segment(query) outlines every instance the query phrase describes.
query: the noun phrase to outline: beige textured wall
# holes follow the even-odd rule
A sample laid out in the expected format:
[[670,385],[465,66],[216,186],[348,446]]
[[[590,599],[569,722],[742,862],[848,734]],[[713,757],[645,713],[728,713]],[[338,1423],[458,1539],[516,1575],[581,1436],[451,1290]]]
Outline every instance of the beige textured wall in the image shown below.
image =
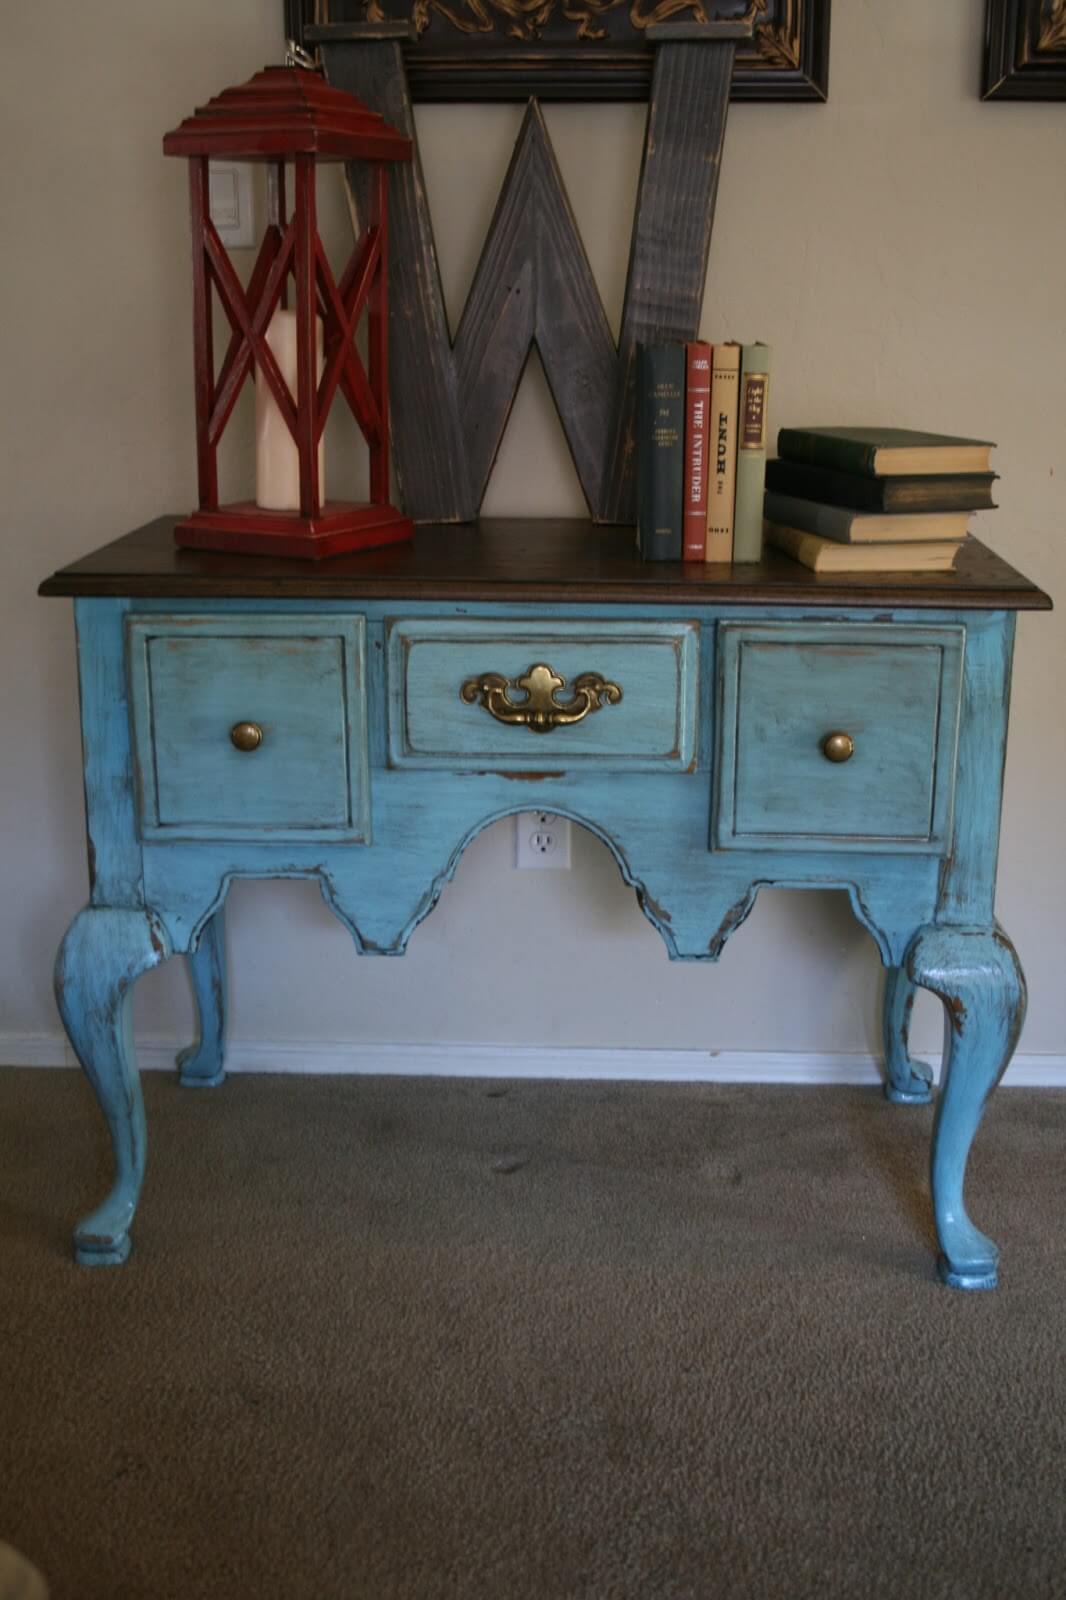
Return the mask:
[[[49,978],[55,945],[86,892],[71,620],[67,604],[33,598],[40,577],[113,535],[194,498],[186,213],[182,164],[162,160],[159,136],[195,103],[278,56],[279,0],[70,3],[38,0],[7,34],[0,128],[3,419],[0,620],[3,695],[0,941],[0,1038],[57,1031]],[[1001,510],[983,517],[982,536],[1056,595],[1066,597],[1066,342],[1061,266],[1066,256],[1066,106],[980,104],[977,94],[984,0],[835,0],[828,106],[737,106],[731,112],[703,322],[707,336],[765,337],[776,351],[771,423],[875,419],[998,439]],[[229,902],[235,1037],[246,1039],[492,1042],[846,1051],[873,1047],[880,968],[841,896],[766,894],[717,968],[672,965],[601,845],[579,834],[570,876],[513,872],[506,823],[480,836],[403,962],[359,960],[310,885],[241,884]],[[1065,632],[1059,614],[1020,621],[998,905],[1028,968],[1032,996],[1025,1051],[1066,1050],[1062,961]],[[460,310],[520,116],[518,107],[425,108],[418,119],[451,314]],[[640,107],[550,107],[547,118],[611,318],[618,324],[642,128]],[[536,363],[520,394],[485,507],[491,512],[580,513],[580,494]],[[188,1027],[188,989],[177,963],[140,985],[138,1024],[155,1034]],[[923,1049],[939,1039],[931,1001],[917,1019]],[[344,211],[335,193],[329,203],[332,233],[344,234]]]

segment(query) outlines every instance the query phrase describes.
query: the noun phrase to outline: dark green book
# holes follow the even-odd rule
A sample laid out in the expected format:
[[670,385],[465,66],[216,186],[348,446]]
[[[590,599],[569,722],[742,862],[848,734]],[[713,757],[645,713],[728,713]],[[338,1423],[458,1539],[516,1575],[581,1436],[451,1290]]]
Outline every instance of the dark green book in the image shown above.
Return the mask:
[[685,387],[686,352],[683,343],[638,346],[637,397],[638,545],[644,560],[681,561],[683,550]]
[[846,508],[877,513],[930,513],[994,509],[992,486],[998,476],[994,473],[869,478],[862,475],[775,458],[766,464],[766,487],[774,492]]
[[941,475],[960,473],[984,473],[989,471],[989,452],[994,446],[992,442],[898,428],[820,426],[781,429],[778,436],[778,454],[786,459],[872,477]]

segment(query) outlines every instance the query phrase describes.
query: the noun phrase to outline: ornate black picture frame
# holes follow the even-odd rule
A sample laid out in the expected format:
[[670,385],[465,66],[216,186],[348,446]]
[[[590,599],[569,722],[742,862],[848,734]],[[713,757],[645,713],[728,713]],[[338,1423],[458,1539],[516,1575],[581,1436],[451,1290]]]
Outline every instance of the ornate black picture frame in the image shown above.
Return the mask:
[[753,20],[753,38],[738,50],[731,91],[732,100],[824,102],[828,91],[830,0],[285,0],[286,36],[312,49],[314,25],[411,20],[418,38],[404,49],[412,99],[425,101],[580,100],[646,100],[650,86],[653,52],[643,36],[651,23]]
[[986,29],[982,99],[1047,100],[1066,99],[1066,0],[987,0]]

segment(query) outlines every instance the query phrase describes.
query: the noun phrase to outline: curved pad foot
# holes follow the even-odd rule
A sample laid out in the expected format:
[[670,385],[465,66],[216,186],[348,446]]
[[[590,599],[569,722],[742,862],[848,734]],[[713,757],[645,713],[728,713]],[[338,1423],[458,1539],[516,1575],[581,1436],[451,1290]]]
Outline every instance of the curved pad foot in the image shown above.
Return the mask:
[[985,1289],[997,1287],[999,1251],[995,1243],[973,1224],[960,1208],[960,1212],[947,1219],[941,1237],[943,1252],[938,1259],[937,1268],[942,1281],[951,1287],[965,1289]]
[[[898,1087],[890,1081],[884,1084],[884,1096],[890,1103],[903,1105],[926,1104],[933,1099],[931,1077],[924,1077],[915,1069],[904,1087]],[[916,1069],[924,1066],[924,1063],[916,1062],[911,1065]]]
[[960,1289],[988,1289],[997,1285],[997,1246],[970,1221],[964,1202],[963,1187],[969,1152],[987,1100],[1008,1065],[1024,1019],[1026,994],[1024,978],[1014,949],[1001,930],[932,926],[921,929],[910,948],[907,966],[911,980],[938,995],[945,1009],[944,1074],[933,1129],[931,1176],[936,1227],[942,1253],[939,1270],[943,1282]]
[[970,1272],[960,1272],[952,1268],[946,1257],[942,1255],[937,1260],[937,1271],[942,1282],[948,1287],[971,1291],[977,1291],[995,1289],[998,1285],[998,1271],[995,1265],[984,1273]]
[[84,1266],[100,1266],[121,1265],[130,1255],[131,1241],[128,1233],[121,1234],[109,1243],[101,1239],[83,1237],[83,1229],[79,1224],[74,1231],[74,1247],[73,1252],[75,1263]]
[[76,1224],[73,1232],[74,1258],[80,1265],[114,1265],[123,1263],[130,1253],[131,1243],[129,1232],[136,1206],[136,1198],[131,1192],[129,1185],[117,1185],[102,1204]]
[[191,1046],[177,1054],[175,1064],[179,1071],[179,1085],[185,1088],[214,1088],[225,1082],[226,1070],[222,1067],[210,1074],[204,1068],[198,1047]]

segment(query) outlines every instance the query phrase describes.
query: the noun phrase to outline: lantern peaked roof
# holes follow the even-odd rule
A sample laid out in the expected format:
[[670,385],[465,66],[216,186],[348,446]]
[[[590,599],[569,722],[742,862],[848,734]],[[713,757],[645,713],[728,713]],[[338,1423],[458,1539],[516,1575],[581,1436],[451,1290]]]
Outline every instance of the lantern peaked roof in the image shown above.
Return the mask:
[[242,86],[223,90],[163,138],[164,154],[180,156],[224,156],[242,160],[274,160],[305,153],[321,159],[410,160],[413,144],[355,96],[327,84],[318,72],[298,67],[266,67]]

